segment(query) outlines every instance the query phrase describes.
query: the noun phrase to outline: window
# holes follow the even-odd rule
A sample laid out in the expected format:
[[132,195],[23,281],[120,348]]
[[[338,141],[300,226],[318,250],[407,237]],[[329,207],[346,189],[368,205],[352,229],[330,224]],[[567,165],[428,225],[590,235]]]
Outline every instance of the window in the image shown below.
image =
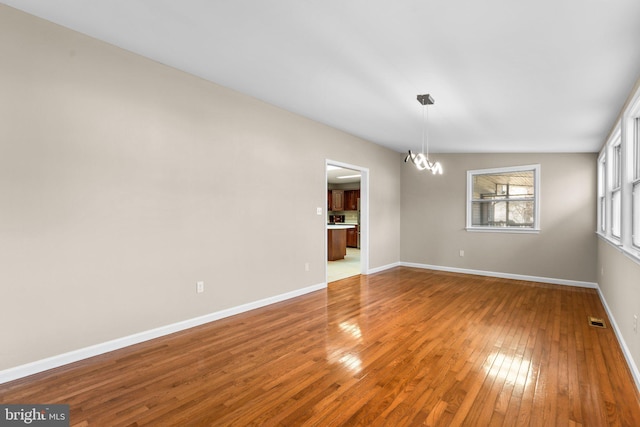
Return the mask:
[[605,178],[606,176],[606,155],[602,155],[598,161],[598,222],[599,232],[604,233],[606,232],[606,192],[605,188],[606,182]]
[[598,159],[598,188],[598,218],[599,222],[597,232],[614,244],[619,246],[622,241],[623,203],[623,195],[625,184],[623,180],[623,167],[625,159],[624,141],[621,123],[617,123]]
[[611,194],[611,232],[613,236],[619,239],[621,236],[621,194],[622,172],[622,150],[621,141],[619,138],[612,148],[611,165],[612,172],[611,181],[612,185],[610,190]]
[[604,240],[620,249],[626,255],[640,263],[640,89],[635,94],[611,132],[598,157],[598,185],[597,189],[598,217],[597,233]]
[[640,117],[635,117],[633,120],[633,172],[634,170],[632,185],[632,243],[636,248],[640,248]]
[[539,231],[539,187],[540,165],[526,166],[467,171],[467,229],[474,231],[501,231],[532,232]]
[[640,179],[640,117],[636,117],[633,122],[633,138],[634,144],[633,142],[634,150],[634,179],[636,180]]

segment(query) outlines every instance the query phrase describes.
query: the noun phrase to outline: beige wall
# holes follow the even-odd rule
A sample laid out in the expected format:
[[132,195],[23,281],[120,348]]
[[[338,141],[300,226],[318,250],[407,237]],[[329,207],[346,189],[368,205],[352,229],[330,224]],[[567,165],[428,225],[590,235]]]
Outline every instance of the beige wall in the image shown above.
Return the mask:
[[[599,288],[609,310],[609,314],[613,317],[626,349],[626,356],[633,359],[632,368],[636,383],[640,388],[640,374],[639,370],[640,356],[640,334],[633,331],[634,315],[640,316],[640,264],[637,260],[633,260],[616,247],[603,238],[599,238],[598,245],[598,258],[597,269]],[[620,112],[618,119],[613,126],[607,141],[630,104],[635,95],[640,89],[640,79],[638,79],[630,92],[626,101]]]
[[636,375],[640,361],[640,335],[633,331],[634,314],[640,316],[640,265],[623,254],[619,249],[602,239],[598,239],[598,279],[600,290],[615,321],[621,335],[628,350],[628,354],[633,358]]
[[[402,168],[401,261],[437,266],[585,282],[596,282],[597,240],[594,232],[596,217],[596,154],[435,154],[431,156],[443,164],[444,175],[435,175],[418,171],[408,163]],[[466,170],[525,165],[541,164],[541,233],[527,234],[466,232]],[[459,257],[459,250],[464,250],[465,256]]]
[[[250,302],[323,283],[325,279],[325,213],[316,216],[316,207],[326,208],[325,158],[370,169],[370,269],[399,262],[400,166],[397,153],[227,89],[0,5],[0,261],[2,345],[0,349],[0,370]],[[205,294],[195,294],[195,282],[205,280]],[[291,218],[283,222],[283,211]]]

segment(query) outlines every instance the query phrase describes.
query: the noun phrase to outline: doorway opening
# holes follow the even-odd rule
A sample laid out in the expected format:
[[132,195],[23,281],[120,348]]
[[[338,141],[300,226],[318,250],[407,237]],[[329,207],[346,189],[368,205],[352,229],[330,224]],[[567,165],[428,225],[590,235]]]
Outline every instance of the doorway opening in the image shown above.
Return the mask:
[[359,166],[331,160],[326,160],[327,206],[327,229],[325,235],[325,253],[327,257],[326,279],[327,283],[360,274],[368,274],[368,169]]

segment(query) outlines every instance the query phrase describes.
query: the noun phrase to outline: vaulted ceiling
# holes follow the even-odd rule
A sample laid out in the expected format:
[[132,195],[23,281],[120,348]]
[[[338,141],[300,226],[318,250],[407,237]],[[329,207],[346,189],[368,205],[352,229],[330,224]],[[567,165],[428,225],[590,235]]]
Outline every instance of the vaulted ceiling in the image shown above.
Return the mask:
[[431,152],[598,152],[640,74],[640,2],[636,0],[542,0],[525,2],[509,0],[270,0],[1,0],[6,4],[139,54],[401,152],[420,148],[422,135],[422,108],[415,96],[429,92],[436,102],[428,108],[428,133]]

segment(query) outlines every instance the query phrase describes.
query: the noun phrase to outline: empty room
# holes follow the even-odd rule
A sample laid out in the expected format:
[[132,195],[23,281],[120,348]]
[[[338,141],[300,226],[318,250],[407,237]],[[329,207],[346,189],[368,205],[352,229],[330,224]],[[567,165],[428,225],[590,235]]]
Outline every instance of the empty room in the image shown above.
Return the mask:
[[486,426],[640,426],[640,30],[640,3],[629,0],[516,2],[508,1],[316,1],[0,0],[0,425],[115,426],[342,426]]

